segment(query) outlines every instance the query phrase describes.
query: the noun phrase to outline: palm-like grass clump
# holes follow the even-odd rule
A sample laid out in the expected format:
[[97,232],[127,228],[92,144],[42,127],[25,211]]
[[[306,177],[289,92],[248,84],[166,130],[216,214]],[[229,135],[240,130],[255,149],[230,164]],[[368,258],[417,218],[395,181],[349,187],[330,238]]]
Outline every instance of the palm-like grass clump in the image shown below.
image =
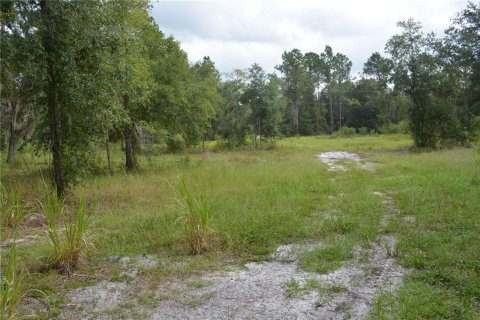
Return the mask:
[[[69,214],[63,200],[59,199],[55,192],[49,192],[44,201],[39,204],[45,214],[47,225],[47,233],[53,250],[49,259],[49,266],[62,272],[69,273],[77,267],[85,250],[89,245],[86,238],[86,231],[88,227],[90,214],[87,209],[86,199],[83,197],[75,214]],[[63,224],[63,229],[58,228],[57,223]]]
[[176,207],[182,215],[178,219],[183,222],[191,252],[194,254],[198,254],[207,251],[209,247],[208,238],[210,229],[209,226],[212,216],[212,209],[208,203],[205,196],[198,198],[193,197],[186,185],[183,176],[178,176],[177,188],[181,196],[181,199],[175,198]]

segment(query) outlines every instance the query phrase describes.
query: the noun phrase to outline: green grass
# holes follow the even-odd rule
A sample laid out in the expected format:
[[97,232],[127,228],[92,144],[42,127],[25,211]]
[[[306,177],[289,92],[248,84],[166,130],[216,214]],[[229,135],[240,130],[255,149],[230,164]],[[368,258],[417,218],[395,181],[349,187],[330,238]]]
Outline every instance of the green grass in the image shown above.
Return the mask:
[[[139,158],[140,170],[130,175],[124,174],[121,168],[123,160],[117,145],[113,151],[114,173],[87,178],[73,190],[67,205],[77,205],[82,194],[97,205],[90,221],[90,229],[95,250],[88,250],[88,262],[78,272],[112,278],[115,272],[101,265],[104,258],[113,255],[155,254],[159,256],[159,267],[146,273],[152,284],[160,283],[165,276],[187,276],[209,270],[215,270],[233,263],[263,260],[280,244],[308,240],[322,241],[324,246],[301,257],[302,268],[324,273],[337,268],[350,259],[355,245],[366,245],[376,239],[380,233],[390,232],[400,241],[394,251],[398,262],[411,270],[403,286],[395,295],[383,294],[377,299],[371,317],[375,319],[400,319],[441,318],[474,319],[480,317],[480,227],[479,223],[480,201],[480,163],[475,150],[462,148],[425,153],[409,153],[410,139],[403,135],[377,135],[346,138],[314,137],[280,139],[275,149],[211,152],[207,160],[196,149],[184,155],[165,155]],[[178,221],[181,214],[173,208],[175,200],[167,181],[174,181],[179,174],[183,176],[193,198],[205,197],[214,215],[210,222],[209,251],[195,256],[191,255],[183,224]],[[28,166],[22,162],[11,169],[2,164],[2,182],[6,187],[19,186],[24,200],[38,199],[41,192],[41,174],[47,159],[35,160],[21,154]],[[376,166],[373,172],[352,168],[346,172],[329,172],[327,166],[316,159],[318,152],[340,150],[357,152]],[[51,272],[46,274],[31,273],[26,280],[29,287],[38,287],[51,296],[68,288],[71,281]],[[34,271],[40,270],[39,258],[49,253],[46,239],[32,245],[18,247],[18,254],[23,264]],[[380,224],[384,212],[391,209],[373,191],[388,194],[400,212],[393,212],[388,225],[384,227]]]
[[22,273],[17,270],[17,254],[15,242],[8,251],[6,264],[1,258],[0,263],[1,268],[4,273],[0,279],[0,319],[3,320],[11,319],[17,316],[17,309],[20,304],[22,299],[25,295],[22,289],[22,285],[23,277]]
[[323,274],[337,269],[342,266],[343,262],[353,257],[352,249],[353,249],[352,243],[344,240],[334,240],[334,242],[306,253],[301,256],[299,263],[300,267],[307,271]]
[[287,298],[294,298],[301,297],[309,292],[313,291],[315,289],[319,289],[320,287],[320,283],[318,280],[314,279],[306,279],[304,284],[302,285],[296,280],[293,278],[287,281],[286,281],[284,285],[285,289],[285,294]]

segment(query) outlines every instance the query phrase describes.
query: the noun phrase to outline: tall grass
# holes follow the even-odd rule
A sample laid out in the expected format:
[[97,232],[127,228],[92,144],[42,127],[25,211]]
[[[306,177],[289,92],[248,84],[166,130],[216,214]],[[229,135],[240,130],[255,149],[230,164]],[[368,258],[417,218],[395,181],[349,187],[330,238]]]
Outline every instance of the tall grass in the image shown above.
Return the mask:
[[21,199],[21,195],[19,189],[14,188],[8,191],[0,184],[0,222],[2,228],[12,227],[16,227],[21,219],[26,216],[27,213]]
[[[91,212],[88,212],[85,196],[81,198],[76,214],[69,214],[63,200],[59,199],[55,192],[47,192],[44,202],[40,202],[40,206],[45,214],[47,225],[47,232],[52,250],[51,256],[49,258],[49,265],[53,268],[57,269],[68,274],[77,267],[85,250],[89,245],[86,238],[86,233],[89,223],[89,219]],[[63,225],[63,229],[59,229],[57,224]]]
[[177,189],[182,199],[174,198],[177,208],[181,215],[179,219],[184,225],[188,242],[189,244],[191,253],[198,254],[208,250],[209,246],[208,237],[210,229],[209,225],[212,218],[212,208],[208,203],[205,196],[198,198],[193,197],[186,185],[183,176],[180,175],[177,180]]
[[23,294],[21,289],[23,276],[22,273],[17,273],[17,253],[15,241],[8,252],[6,265],[4,266],[0,258],[0,264],[5,273],[1,276],[0,293],[0,320],[13,319],[20,303],[25,294]]

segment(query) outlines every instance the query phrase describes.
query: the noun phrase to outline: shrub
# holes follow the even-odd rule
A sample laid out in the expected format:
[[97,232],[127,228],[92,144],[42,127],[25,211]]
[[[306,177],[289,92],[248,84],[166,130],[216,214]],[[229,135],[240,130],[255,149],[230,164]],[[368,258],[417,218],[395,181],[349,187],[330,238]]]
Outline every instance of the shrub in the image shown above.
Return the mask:
[[362,127],[358,129],[358,133],[361,135],[368,135],[370,133],[368,128],[364,127]]
[[383,125],[378,129],[380,133],[385,134],[408,134],[408,124],[405,120],[396,124],[392,124],[392,123]]
[[166,142],[168,151],[174,153],[178,153],[183,152],[186,148],[186,144],[184,139],[180,134],[176,134],[172,136],[168,136],[167,140]]
[[470,122],[470,130],[469,135],[470,135],[469,139],[475,142],[475,141],[480,140],[480,116],[475,116],[477,117],[473,117]]
[[356,134],[356,132],[355,128],[350,128],[352,127],[343,126],[345,127],[342,127],[337,131],[333,134],[335,135],[333,136],[348,137],[352,136]]

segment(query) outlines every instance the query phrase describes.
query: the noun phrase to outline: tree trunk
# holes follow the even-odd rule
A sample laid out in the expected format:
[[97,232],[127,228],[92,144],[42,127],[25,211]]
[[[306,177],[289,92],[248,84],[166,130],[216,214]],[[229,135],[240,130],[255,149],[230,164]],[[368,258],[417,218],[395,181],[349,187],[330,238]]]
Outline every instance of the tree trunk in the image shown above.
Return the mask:
[[333,101],[332,96],[331,89],[330,86],[328,90],[329,100],[330,118],[330,134],[333,134]]
[[55,68],[55,59],[54,54],[55,46],[51,28],[50,27],[51,19],[52,19],[49,6],[47,0],[41,0],[40,5],[44,30],[42,40],[47,62],[47,90],[46,94],[47,106],[47,117],[49,122],[50,144],[52,155],[53,173],[53,177],[58,197],[62,197],[64,193],[65,188],[61,165],[62,163],[61,148],[60,133],[60,119],[57,92],[57,74]]
[[128,173],[134,169],[134,165],[133,136],[133,131],[131,125],[132,124],[126,124],[124,128],[125,144],[126,165],[126,169]]
[[389,95],[389,104],[388,115],[387,120],[388,118],[388,124],[390,124],[392,123],[394,119],[393,110],[393,102],[394,92],[392,89],[392,91]]
[[15,103],[11,103],[10,108],[10,120],[9,127],[8,148],[8,153],[6,162],[10,165],[14,161],[17,144],[17,133],[15,129],[16,120],[16,116],[17,112]]
[[[125,150],[126,160],[126,171],[129,172],[133,170],[135,165],[134,157],[133,142],[133,134],[132,123],[127,123],[124,127]],[[123,98],[124,107],[128,110],[129,97],[126,93]]]
[[16,136],[11,134],[10,134],[8,146],[8,153],[6,162],[10,165],[13,163],[15,157],[17,141],[16,143]]
[[203,137],[203,142],[202,146],[203,150],[203,159],[205,162],[208,158],[208,149],[206,147],[206,142],[207,136],[205,133]]
[[339,128],[342,128],[342,112],[343,100],[342,96],[340,96],[339,101]]
[[292,119],[294,130],[295,135],[297,135],[298,137],[299,131],[299,107],[296,102],[291,104],[291,109]]
[[107,157],[108,169],[110,173],[112,171],[111,162],[110,152],[109,135],[109,131],[107,128],[106,135],[106,147]]
[[15,155],[17,141],[16,136],[16,132],[15,128],[17,112],[17,106],[15,102],[15,100],[10,97],[11,98],[7,98],[7,109],[9,113],[9,118],[8,143],[8,152],[7,159],[6,161],[9,165],[13,163]]

